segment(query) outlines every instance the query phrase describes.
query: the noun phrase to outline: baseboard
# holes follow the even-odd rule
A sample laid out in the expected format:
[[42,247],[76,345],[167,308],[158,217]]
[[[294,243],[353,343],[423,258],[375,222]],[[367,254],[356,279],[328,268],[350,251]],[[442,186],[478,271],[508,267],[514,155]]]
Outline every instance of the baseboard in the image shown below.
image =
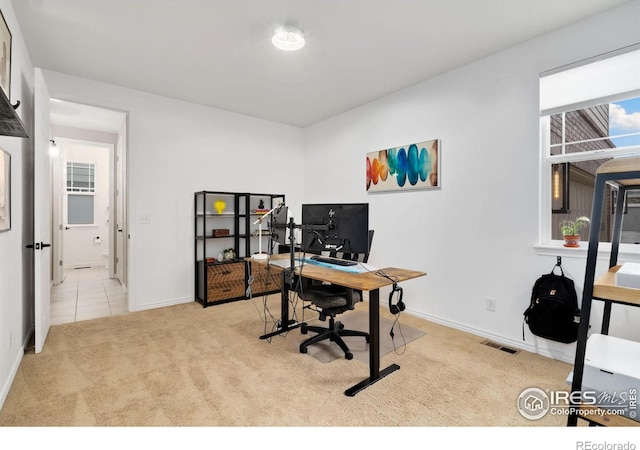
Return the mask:
[[4,383],[0,392],[0,411],[3,407],[10,390],[12,386],[18,371],[24,355],[24,345],[23,348],[18,351],[16,359],[12,365],[8,376]]
[[105,266],[105,262],[103,261],[98,261],[96,262],[90,262],[83,264],[78,264],[64,265],[63,268],[65,270],[79,269],[90,268],[106,268]]
[[519,340],[515,340],[505,336],[487,332],[483,330],[472,327],[435,316],[422,313],[407,309],[407,313],[414,316],[419,317],[432,322],[488,339],[506,346],[515,348],[556,360],[562,361],[570,364],[574,364],[574,356],[575,346],[572,346],[572,354],[568,354],[547,348],[542,348],[532,344]]
[[183,298],[174,299],[156,303],[139,306],[135,306],[135,311],[139,311],[155,309],[164,307],[193,302],[195,301],[193,297],[187,297]]

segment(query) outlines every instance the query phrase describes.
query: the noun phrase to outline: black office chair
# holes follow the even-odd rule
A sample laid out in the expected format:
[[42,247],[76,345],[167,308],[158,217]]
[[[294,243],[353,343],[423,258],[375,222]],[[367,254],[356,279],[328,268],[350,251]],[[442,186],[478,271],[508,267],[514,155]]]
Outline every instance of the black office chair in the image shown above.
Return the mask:
[[[328,328],[303,324],[301,328],[302,335],[311,331],[318,334],[306,340],[300,344],[300,353],[307,353],[308,346],[328,339],[338,344],[345,354],[346,360],[351,360],[354,356],[342,338],[344,336],[363,336],[368,344],[370,338],[368,333],[355,330],[346,330],[341,322],[335,320],[336,316],[354,308],[356,303],[362,301],[362,295],[361,291],[330,284],[308,284],[300,289],[299,296],[305,301],[310,302],[309,307],[315,308],[319,313],[319,320],[324,321],[329,317],[329,324]],[[364,254],[344,253],[331,253],[330,256],[367,263],[369,253]],[[374,231],[369,229],[369,250],[371,247]]]

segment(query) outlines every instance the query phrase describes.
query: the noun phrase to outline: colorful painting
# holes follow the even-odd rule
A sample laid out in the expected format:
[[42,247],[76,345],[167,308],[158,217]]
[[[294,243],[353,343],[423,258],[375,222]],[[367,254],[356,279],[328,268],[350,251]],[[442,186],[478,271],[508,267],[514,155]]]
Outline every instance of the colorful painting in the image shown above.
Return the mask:
[[440,188],[440,140],[432,140],[419,143],[367,153],[366,158],[366,186],[367,192],[436,188]]

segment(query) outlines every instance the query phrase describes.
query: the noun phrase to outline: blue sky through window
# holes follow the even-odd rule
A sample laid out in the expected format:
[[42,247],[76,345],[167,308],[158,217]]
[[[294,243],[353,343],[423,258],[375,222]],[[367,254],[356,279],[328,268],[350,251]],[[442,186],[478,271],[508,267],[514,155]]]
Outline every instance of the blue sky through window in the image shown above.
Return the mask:
[[[613,137],[619,135],[633,133],[640,133],[640,97],[611,103],[609,105],[609,135]],[[618,147],[627,146],[640,145],[640,134],[619,138],[612,138],[611,141]]]

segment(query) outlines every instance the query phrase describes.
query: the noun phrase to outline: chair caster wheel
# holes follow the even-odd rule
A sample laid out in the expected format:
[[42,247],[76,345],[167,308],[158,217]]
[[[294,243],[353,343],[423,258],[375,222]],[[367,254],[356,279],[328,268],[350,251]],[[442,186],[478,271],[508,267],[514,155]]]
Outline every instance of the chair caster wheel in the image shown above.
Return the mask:
[[302,346],[301,345],[299,349],[300,353],[306,354],[307,352],[307,348]]
[[370,336],[367,336],[365,337],[366,343],[370,343]]
[[301,330],[301,334],[307,334],[308,332],[307,326],[306,325],[302,325],[300,329]]
[[340,323],[342,322],[338,322],[337,321],[336,326],[338,330],[343,330],[344,328],[344,324]]
[[345,354],[345,359],[350,360],[354,359],[353,358],[353,354],[349,352]]

